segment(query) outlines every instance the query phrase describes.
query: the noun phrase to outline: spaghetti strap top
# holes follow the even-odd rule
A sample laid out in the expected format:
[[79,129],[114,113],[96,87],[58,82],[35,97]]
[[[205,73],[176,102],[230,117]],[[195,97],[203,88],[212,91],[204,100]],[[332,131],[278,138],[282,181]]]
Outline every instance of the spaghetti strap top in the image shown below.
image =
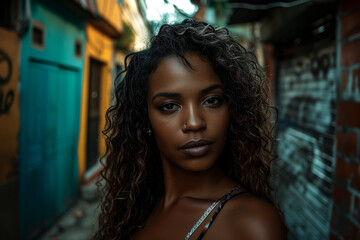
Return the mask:
[[240,187],[241,186],[237,186],[228,193],[213,202],[199,219],[192,228],[187,235],[184,240],[188,240],[194,232],[201,224],[213,209],[220,203],[220,204],[213,215],[209,221],[202,230],[197,240],[202,240],[208,230],[224,206],[230,199],[234,197],[242,194],[248,192],[246,191],[241,192],[237,193],[233,193],[236,192]]

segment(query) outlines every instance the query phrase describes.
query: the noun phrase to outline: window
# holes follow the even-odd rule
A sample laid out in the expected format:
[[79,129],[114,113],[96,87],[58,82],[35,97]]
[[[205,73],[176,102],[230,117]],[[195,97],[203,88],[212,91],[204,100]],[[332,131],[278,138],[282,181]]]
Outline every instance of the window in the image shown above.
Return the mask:
[[43,24],[39,22],[35,21],[33,21],[32,24],[32,45],[35,47],[40,49],[44,49],[45,43],[45,28]]
[[81,40],[77,39],[76,38],[75,45],[75,57],[80,58],[81,58],[82,52],[82,44]]

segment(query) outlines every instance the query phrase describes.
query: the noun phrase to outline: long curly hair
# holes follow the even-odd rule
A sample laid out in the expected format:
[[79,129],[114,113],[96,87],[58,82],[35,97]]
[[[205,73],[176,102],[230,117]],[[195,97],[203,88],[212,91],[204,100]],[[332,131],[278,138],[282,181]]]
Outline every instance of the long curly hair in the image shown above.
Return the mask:
[[236,37],[232,36],[226,28],[217,28],[206,23],[190,20],[185,20],[181,23],[163,25],[156,36],[152,38],[150,45],[147,49],[128,55],[125,59],[125,69],[122,74],[115,82],[115,99],[113,105],[108,108],[106,115],[106,124],[104,132],[107,149],[103,161],[103,168],[101,175],[106,184],[102,187],[102,197],[101,212],[99,218],[99,228],[93,239],[129,239],[131,235],[142,227],[157,202],[162,196],[164,192],[163,175],[159,151],[153,137],[149,137],[146,132],[149,126],[147,103],[148,78],[156,70],[161,60],[168,56],[173,55],[180,57],[185,65],[192,68],[184,55],[189,52],[196,53],[208,60],[221,80],[228,105],[230,117],[229,133],[225,149],[221,157],[221,164],[226,174],[250,192],[277,207],[272,195],[272,188],[270,182],[270,163],[275,157],[273,146],[274,141],[272,133],[273,127],[271,120],[271,107],[268,100],[269,87],[264,74],[253,53],[249,52],[241,45]]

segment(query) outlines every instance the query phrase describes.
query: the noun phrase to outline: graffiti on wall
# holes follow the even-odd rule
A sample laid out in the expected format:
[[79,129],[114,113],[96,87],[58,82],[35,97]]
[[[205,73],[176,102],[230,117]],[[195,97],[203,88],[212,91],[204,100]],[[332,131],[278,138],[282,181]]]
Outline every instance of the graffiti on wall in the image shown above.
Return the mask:
[[314,53],[304,54],[295,58],[280,62],[280,72],[278,82],[278,93],[279,121],[277,137],[279,141],[277,145],[279,157],[277,164],[274,170],[276,177],[274,181],[278,189],[278,197],[285,214],[291,238],[296,239],[328,239],[331,207],[331,192],[333,168],[333,150],[336,115],[336,81],[335,52],[333,47],[329,47]]
[[16,33],[0,28],[0,160],[0,184],[5,184],[17,178],[18,174],[18,158],[17,154],[18,144],[19,124],[20,120],[19,116],[18,91],[17,87],[19,80],[19,51],[20,41],[18,36]]
[[8,84],[11,78],[12,74],[12,63],[10,58],[4,51],[0,49],[0,70],[1,68],[0,77],[0,115],[7,113],[10,109],[14,101],[15,95],[13,88],[8,90],[2,87]]

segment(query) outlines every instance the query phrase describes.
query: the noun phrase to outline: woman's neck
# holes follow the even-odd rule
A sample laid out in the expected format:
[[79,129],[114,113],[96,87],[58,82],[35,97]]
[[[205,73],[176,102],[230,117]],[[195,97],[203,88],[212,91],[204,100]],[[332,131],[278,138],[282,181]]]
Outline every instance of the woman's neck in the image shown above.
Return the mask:
[[197,172],[188,171],[184,169],[175,166],[168,162],[163,163],[164,178],[165,192],[164,191],[163,206],[165,207],[170,206],[178,200],[185,197],[200,199],[204,199],[213,200],[221,196],[232,188],[237,185],[234,181],[229,178],[223,171],[220,166],[216,165],[205,171]]

